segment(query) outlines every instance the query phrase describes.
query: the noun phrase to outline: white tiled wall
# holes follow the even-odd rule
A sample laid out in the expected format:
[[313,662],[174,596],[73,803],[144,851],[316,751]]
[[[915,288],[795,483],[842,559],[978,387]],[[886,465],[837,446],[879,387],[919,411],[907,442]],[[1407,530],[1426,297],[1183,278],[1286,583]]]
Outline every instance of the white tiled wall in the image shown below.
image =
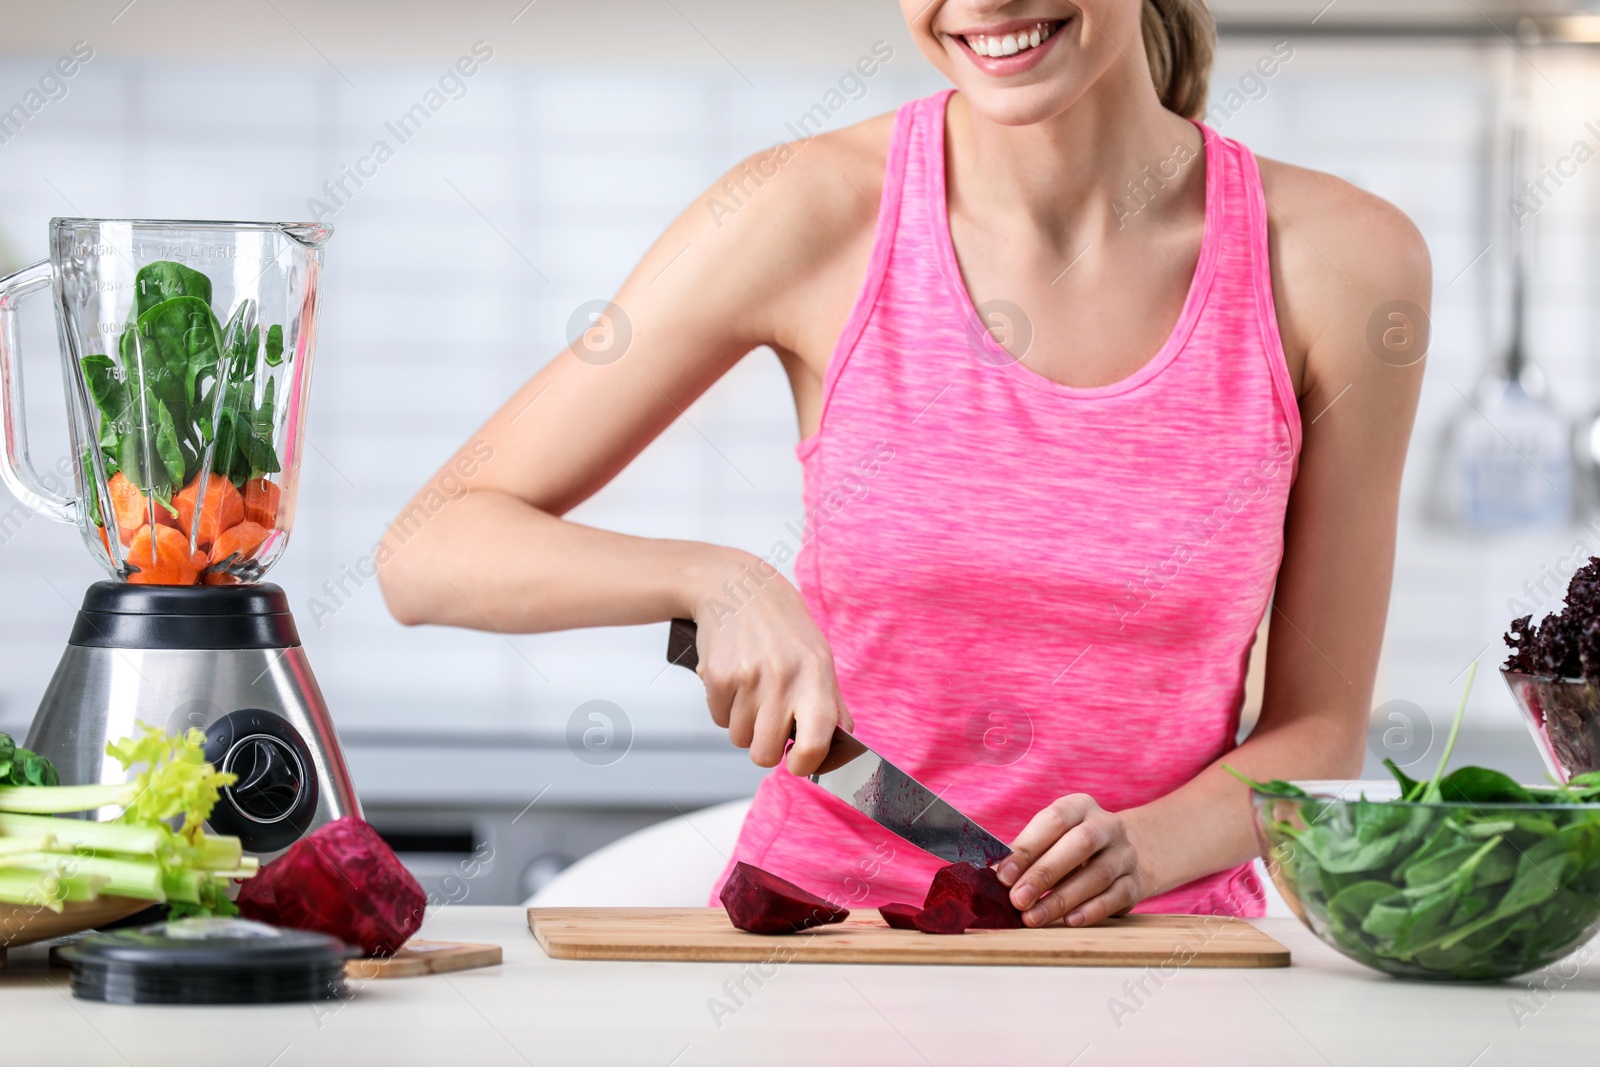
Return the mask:
[[[410,493],[509,391],[560,347],[574,307],[610,293],[663,226],[736,158],[786,137],[785,124],[821,98],[841,71],[799,67],[747,70],[754,88],[726,66],[616,69],[536,67],[491,61],[333,217],[308,454],[294,543],[272,576],[291,592],[312,659],[346,738],[400,730],[558,735],[578,702],[604,697],[627,709],[642,742],[716,741],[691,675],[661,671],[664,627],[524,637],[397,627],[369,581],[319,625],[308,600],[363,556]],[[1484,539],[1427,527],[1419,497],[1432,472],[1429,444],[1496,346],[1495,253],[1467,266],[1491,239],[1486,146],[1503,59],[1471,46],[1337,46],[1303,41],[1261,96],[1229,118],[1222,131],[1275,158],[1333,171],[1398,203],[1420,224],[1433,250],[1436,276],[1433,354],[1411,465],[1381,690],[1444,715],[1461,668],[1505,627],[1507,597],[1572,543],[1568,530]],[[442,64],[405,67],[250,66],[95,60],[0,153],[0,255],[13,267],[42,256],[51,215],[292,219],[436,80]],[[757,353],[735,370],[666,435],[576,518],[633,532],[710,539],[763,550],[799,512],[794,419],[783,376],[769,353]],[[0,729],[22,729],[58,655],[81,587],[97,576],[72,531],[37,518],[0,545]],[[1569,415],[1596,403],[1597,163],[1590,164],[1541,216],[1532,346]],[[1545,140],[1552,150],[1583,135],[1583,119],[1600,119],[1597,61],[1571,53],[1538,57]],[[64,452],[51,331],[41,307],[29,327],[36,451],[50,458]],[[837,125],[883,111],[940,86],[921,58],[902,52],[833,120]],[[0,102],[21,96],[51,57],[17,56],[0,62]],[[1220,92],[1273,43],[1244,41],[1224,47],[1215,74]],[[1509,703],[1490,676],[1473,702],[1481,721],[1509,717]]]

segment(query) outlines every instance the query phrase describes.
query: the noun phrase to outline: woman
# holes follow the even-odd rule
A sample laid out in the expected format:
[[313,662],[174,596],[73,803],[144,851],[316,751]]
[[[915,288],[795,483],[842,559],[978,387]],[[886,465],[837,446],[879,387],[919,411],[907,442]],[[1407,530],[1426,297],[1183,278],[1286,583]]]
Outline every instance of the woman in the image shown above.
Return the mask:
[[[731,215],[692,205],[646,256],[615,298],[634,328],[625,357],[599,367],[566,350],[510,399],[439,478],[492,447],[464,497],[387,555],[382,588],[398,620],[525,632],[694,618],[711,717],[770,774],[761,786],[734,855],[852,906],[919,900],[938,863],[795,778],[815,768],[838,722],[1016,848],[997,869],[1028,924],[1088,924],[1128,910],[1262,913],[1246,790],[1221,764],[1261,779],[1347,777],[1359,768],[1392,568],[1398,489],[1422,371],[1373,347],[1395,308],[1427,306],[1431,271],[1421,236],[1397,209],[1330,176],[1264,160],[1200,124],[1214,28],[1201,0],[901,0],[914,40],[956,90],[746,162],[726,178],[750,193]],[[564,521],[747,352],[765,344],[777,353],[793,385],[809,524],[793,587],[766,561],[726,547],[619,535]],[[1234,746],[1252,636],[1272,605],[1263,712],[1248,739]]]

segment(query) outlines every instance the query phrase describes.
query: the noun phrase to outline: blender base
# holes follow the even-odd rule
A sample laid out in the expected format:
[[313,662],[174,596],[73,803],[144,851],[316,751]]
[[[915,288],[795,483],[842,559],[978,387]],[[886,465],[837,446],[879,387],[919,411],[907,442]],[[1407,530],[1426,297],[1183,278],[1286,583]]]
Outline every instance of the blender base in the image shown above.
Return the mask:
[[53,761],[64,784],[120,783],[128,778],[118,762],[105,754],[106,741],[133,735],[139,722],[177,733],[196,727],[206,733],[206,757],[220,769],[239,775],[237,783],[224,789],[208,825],[214,832],[240,836],[245,852],[269,861],[314,828],[340,817],[361,814],[333,724],[298,637],[282,589],[269,583],[243,587],[153,587],[101,582],[90,587],[71,638],[32,723],[25,745]]

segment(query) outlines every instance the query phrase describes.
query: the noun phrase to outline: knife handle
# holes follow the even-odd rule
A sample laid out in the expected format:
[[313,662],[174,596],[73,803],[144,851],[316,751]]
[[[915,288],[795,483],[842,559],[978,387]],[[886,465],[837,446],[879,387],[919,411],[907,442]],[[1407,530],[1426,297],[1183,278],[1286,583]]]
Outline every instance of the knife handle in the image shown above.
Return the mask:
[[666,656],[669,664],[677,665],[696,671],[698,667],[697,640],[697,624],[691,619],[673,618],[670,624]]

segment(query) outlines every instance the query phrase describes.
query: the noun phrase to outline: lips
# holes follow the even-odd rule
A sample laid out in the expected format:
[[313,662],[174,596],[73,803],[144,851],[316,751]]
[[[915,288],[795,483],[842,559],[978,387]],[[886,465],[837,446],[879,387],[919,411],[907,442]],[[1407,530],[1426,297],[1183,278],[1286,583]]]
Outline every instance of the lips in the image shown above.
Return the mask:
[[1003,76],[1020,73],[1034,67],[1052,47],[1052,42],[1068,20],[1018,20],[1009,23],[973,29],[948,35],[980,70],[992,75]]

